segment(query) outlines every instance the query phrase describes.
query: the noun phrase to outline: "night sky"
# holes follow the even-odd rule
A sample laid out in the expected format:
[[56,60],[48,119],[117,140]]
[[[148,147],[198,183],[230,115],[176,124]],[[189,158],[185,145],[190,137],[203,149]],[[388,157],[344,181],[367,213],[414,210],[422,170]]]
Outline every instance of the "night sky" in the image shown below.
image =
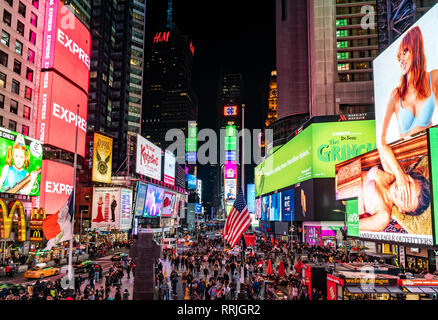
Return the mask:
[[[217,90],[221,68],[233,72],[242,73],[245,90],[244,102],[246,103],[245,122],[245,127],[251,129],[262,128],[268,103],[268,93],[270,74],[275,68],[275,2],[271,0],[265,1],[233,0],[173,0],[173,20],[181,32],[192,39],[195,49],[195,53],[192,77],[194,89],[199,99],[198,119],[199,129],[206,128],[216,128],[216,119],[210,115],[216,114],[217,102]],[[167,10],[167,0],[148,0],[147,5],[146,30],[146,43],[156,31],[161,31],[166,22]],[[200,168],[200,179],[208,172],[206,168]]]

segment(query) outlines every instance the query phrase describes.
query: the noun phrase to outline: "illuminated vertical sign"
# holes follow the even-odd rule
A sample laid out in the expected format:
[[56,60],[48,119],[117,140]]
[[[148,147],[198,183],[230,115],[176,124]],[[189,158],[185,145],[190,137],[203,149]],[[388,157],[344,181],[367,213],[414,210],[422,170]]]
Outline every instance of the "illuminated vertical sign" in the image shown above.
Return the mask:
[[237,165],[235,161],[231,162],[229,162],[224,164],[224,178],[227,179],[236,179],[237,177]]

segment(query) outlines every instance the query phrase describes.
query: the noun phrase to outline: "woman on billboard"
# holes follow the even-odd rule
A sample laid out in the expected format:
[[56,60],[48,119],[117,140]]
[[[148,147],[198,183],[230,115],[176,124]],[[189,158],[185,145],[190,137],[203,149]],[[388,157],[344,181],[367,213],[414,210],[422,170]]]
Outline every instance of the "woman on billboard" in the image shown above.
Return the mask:
[[[392,209],[394,204],[401,213],[412,216],[418,216],[424,213],[428,208],[430,204],[430,187],[429,182],[421,173],[414,171],[407,173],[404,172],[394,155],[391,149],[379,150],[383,171],[377,166],[372,167],[369,171],[362,173],[362,195],[365,217],[360,218],[360,231],[372,231],[379,232],[384,231],[390,222]],[[405,189],[400,188],[398,183],[401,179],[407,181],[406,188],[407,192],[405,195]]]
[[426,129],[432,126],[432,117],[435,111],[435,108],[438,103],[437,99],[438,81],[438,70],[426,71],[426,60],[422,32],[417,25],[409,31],[403,38],[398,49],[397,58],[399,62],[402,73],[399,86],[392,91],[387,107],[381,135],[382,145],[386,145],[386,137],[389,124],[394,113],[396,115],[400,138],[404,138]]
[[0,179],[0,192],[11,193],[15,193],[29,195],[35,182],[36,182],[38,175],[41,171],[40,169],[34,171],[29,174],[26,169],[29,167],[30,161],[30,151],[26,149],[23,135],[18,135],[16,140],[13,146],[8,148],[6,160],[6,163],[1,172]]

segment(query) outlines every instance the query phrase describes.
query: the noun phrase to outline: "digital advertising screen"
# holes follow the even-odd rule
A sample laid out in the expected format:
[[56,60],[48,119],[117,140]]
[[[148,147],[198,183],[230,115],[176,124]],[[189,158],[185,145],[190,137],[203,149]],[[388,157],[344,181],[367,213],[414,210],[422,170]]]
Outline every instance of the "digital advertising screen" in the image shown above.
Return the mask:
[[346,216],[347,232],[348,236],[355,237],[359,237],[359,224],[358,203],[358,199],[353,199],[349,200],[346,200]]
[[28,137],[10,130],[0,127],[0,161],[1,165],[0,184],[0,193],[19,194],[23,195],[40,196],[41,179],[43,152],[42,144],[37,140]]
[[175,185],[175,176],[176,158],[174,154],[166,150],[165,152],[164,163],[164,182],[173,186]]
[[282,205],[281,216],[281,221],[294,221],[294,210],[295,206],[294,199],[294,189],[289,189],[281,192]]
[[159,217],[161,213],[161,210],[164,198],[164,189],[156,186],[152,185],[149,184],[148,187],[146,197],[144,212],[144,217]]
[[236,162],[229,162],[224,164],[224,178],[227,179],[236,179],[237,177],[237,166]]
[[250,213],[254,213],[255,211],[255,185],[253,184],[247,184],[247,204],[248,210]]
[[161,213],[161,217],[171,217],[172,215],[172,209],[174,205],[176,198],[174,193],[172,193],[165,191],[164,194],[164,198]]
[[[431,176],[432,190],[438,193],[438,133],[438,127],[434,127],[429,129],[429,140],[430,160]],[[435,245],[438,245],[438,197],[432,197],[433,210],[433,214],[435,223],[435,229],[434,227],[435,235]]]
[[138,217],[139,216],[143,216],[146,198],[147,190],[147,184],[141,183],[143,182],[138,182],[137,188],[135,205],[134,216]]
[[50,160],[42,160],[41,189],[39,200],[39,208],[44,208],[48,215],[56,213],[67,201],[73,189],[74,171],[73,166],[68,165]]
[[237,180],[235,179],[225,179],[224,182],[224,188],[226,200],[235,200],[237,195]]
[[313,186],[315,179],[313,180],[308,180],[295,185],[294,192],[295,212],[294,210],[295,221],[312,221],[314,218],[314,204],[315,206],[314,197],[314,193]]
[[234,105],[230,105],[232,106],[224,106],[223,109],[223,115],[226,116],[237,116],[238,112],[238,106]]
[[196,176],[191,174],[187,174],[186,177],[187,184],[188,186],[188,190],[196,190],[197,186],[197,181]]
[[161,149],[137,133],[137,142],[136,165],[136,173],[152,178],[152,179],[161,180]]
[[225,161],[236,161],[236,151],[225,151]]
[[375,112],[377,145],[387,144],[412,135],[423,130],[432,125],[438,124],[438,113],[434,111],[437,104],[436,94],[438,90],[438,39],[436,35],[438,16],[438,4],[430,9],[414,24],[386,49],[373,61]]
[[48,69],[53,68],[76,84],[88,94],[89,84],[90,59],[91,47],[91,36],[90,32],[84,24],[59,0],[46,1],[45,24],[44,22],[43,44],[41,64],[41,69]]
[[120,191],[120,230],[127,230],[131,229],[132,215],[132,190],[123,188],[121,188]]
[[255,219],[260,220],[262,220],[262,198],[260,197],[255,199]]
[[96,229],[106,229],[111,228],[120,229],[121,196],[120,188],[112,188],[95,187],[93,190],[92,213],[91,228]]
[[92,180],[92,181],[106,183],[111,183],[112,163],[112,151],[113,139],[98,133],[94,133],[93,154]]
[[422,246],[433,246],[433,225],[431,205],[430,175],[429,168],[427,134],[422,134],[411,139],[394,143],[388,148],[384,148],[380,152],[376,150],[348,161],[336,167],[336,195],[338,200],[358,198],[359,229],[359,237],[376,241],[394,242]]
[[280,221],[281,219],[281,192],[280,192],[273,194],[262,197],[262,220],[267,221]]
[[[36,135],[39,140],[44,143],[73,153],[75,152],[76,132],[76,127],[78,128],[77,151],[78,155],[84,157],[85,151],[87,124],[88,97],[84,92],[59,75],[52,71],[46,71],[40,73],[40,93],[38,99],[38,113],[36,129]],[[79,110],[76,106],[79,105]]]
[[313,123],[271,155],[255,168],[254,177],[256,188],[256,196],[262,195],[314,178],[333,178],[335,174],[335,164],[352,158],[376,148],[375,127],[375,120],[363,120],[359,121],[349,121],[333,122]]

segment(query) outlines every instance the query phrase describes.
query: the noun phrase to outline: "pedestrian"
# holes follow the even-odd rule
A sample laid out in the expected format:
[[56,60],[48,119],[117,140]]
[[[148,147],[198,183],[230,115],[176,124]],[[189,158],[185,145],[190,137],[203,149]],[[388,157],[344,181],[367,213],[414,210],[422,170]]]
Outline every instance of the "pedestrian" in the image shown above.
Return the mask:
[[114,298],[114,300],[122,300],[122,296],[120,291],[120,287],[117,287],[116,292]]
[[167,282],[167,279],[164,279],[162,283],[161,287],[163,294],[163,300],[169,300],[169,286]]
[[100,279],[100,267],[97,263],[94,267],[94,272],[95,280],[97,283]]
[[125,289],[124,293],[123,294],[123,300],[129,300],[130,295],[128,291],[128,289]]

